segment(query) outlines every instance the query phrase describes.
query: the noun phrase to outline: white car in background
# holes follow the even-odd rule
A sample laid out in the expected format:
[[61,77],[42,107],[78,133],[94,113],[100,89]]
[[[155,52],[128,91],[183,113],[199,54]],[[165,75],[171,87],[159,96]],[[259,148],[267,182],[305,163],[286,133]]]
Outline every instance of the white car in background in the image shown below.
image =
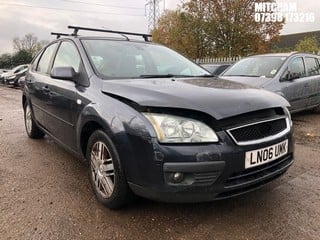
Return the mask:
[[25,65],[20,65],[7,72],[3,74],[4,76],[4,84],[13,85],[18,85],[18,81],[20,77],[25,76],[25,75],[28,70],[29,65],[27,64],[23,64]]
[[6,73],[10,70],[4,69],[0,69],[0,83],[3,83],[4,79],[4,77],[5,73]]

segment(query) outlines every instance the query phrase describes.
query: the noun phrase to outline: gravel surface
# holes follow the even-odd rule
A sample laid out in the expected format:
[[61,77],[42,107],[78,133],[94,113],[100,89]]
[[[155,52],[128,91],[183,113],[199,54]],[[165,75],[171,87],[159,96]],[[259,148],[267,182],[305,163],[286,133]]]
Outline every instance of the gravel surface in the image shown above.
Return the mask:
[[20,90],[0,86],[0,239],[116,239],[253,239],[293,239],[320,239],[320,114],[305,112],[293,116],[295,128],[296,142],[295,163],[283,177],[257,191],[236,198],[209,203],[189,204],[166,204],[140,199],[126,208],[119,211],[113,211],[105,208],[96,201],[90,188],[85,165],[81,163],[47,137],[41,140],[30,140],[25,133]]

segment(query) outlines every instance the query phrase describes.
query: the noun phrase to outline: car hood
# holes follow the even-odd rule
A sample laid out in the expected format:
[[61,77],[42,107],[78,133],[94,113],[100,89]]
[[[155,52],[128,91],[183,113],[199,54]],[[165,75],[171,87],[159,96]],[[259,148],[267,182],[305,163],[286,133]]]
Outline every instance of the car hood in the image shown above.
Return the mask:
[[2,77],[9,77],[15,74],[11,71],[7,71],[7,72],[1,74]]
[[245,84],[256,87],[262,87],[266,85],[266,84],[272,80],[272,78],[255,77],[251,77],[235,76],[219,76],[223,79],[229,80],[240,83]]
[[102,92],[112,96],[116,96],[133,101],[141,106],[156,107],[165,107],[185,109],[200,111],[211,115],[217,120],[233,116],[252,111],[269,108],[283,106],[289,106],[289,103],[281,97],[273,93],[263,90],[250,87],[249,86],[225,80],[214,78],[188,78],[182,79],[148,79],[108,80],[103,82]]

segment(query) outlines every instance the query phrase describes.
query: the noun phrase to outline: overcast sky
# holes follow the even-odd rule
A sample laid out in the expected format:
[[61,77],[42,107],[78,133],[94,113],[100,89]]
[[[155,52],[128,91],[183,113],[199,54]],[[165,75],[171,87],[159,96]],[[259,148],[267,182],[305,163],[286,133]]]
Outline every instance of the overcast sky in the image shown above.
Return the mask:
[[[115,30],[138,32],[144,33],[148,31],[148,18],[145,14],[145,5],[148,0],[49,0],[0,0],[0,54],[13,51],[12,46],[12,39],[15,37],[22,37],[28,33],[33,33],[37,36],[39,40],[50,40],[54,38],[49,33],[53,31],[60,32],[68,32],[67,25],[77,25],[81,26],[103,28]],[[311,13],[315,14],[315,21],[312,23],[287,23],[282,31],[282,34],[295,33],[299,32],[320,30],[320,0],[281,0],[281,2],[296,2],[298,13]],[[161,10],[166,9],[175,9],[177,5],[182,2],[179,0],[162,0],[160,3]]]

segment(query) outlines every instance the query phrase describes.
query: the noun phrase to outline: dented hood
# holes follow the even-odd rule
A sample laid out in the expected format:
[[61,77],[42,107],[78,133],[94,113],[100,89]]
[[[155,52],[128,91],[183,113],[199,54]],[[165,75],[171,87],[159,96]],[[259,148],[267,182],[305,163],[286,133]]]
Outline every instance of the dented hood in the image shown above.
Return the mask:
[[283,98],[273,93],[260,89],[253,88],[248,86],[230,81],[214,78],[179,78],[175,79],[165,78],[158,78],[154,79],[149,79],[107,80],[103,82],[102,88],[102,92],[112,96],[118,96],[133,101],[141,106],[152,107],[165,107],[195,110],[206,113],[218,120],[248,112],[269,108],[284,106],[289,106],[289,103]]

